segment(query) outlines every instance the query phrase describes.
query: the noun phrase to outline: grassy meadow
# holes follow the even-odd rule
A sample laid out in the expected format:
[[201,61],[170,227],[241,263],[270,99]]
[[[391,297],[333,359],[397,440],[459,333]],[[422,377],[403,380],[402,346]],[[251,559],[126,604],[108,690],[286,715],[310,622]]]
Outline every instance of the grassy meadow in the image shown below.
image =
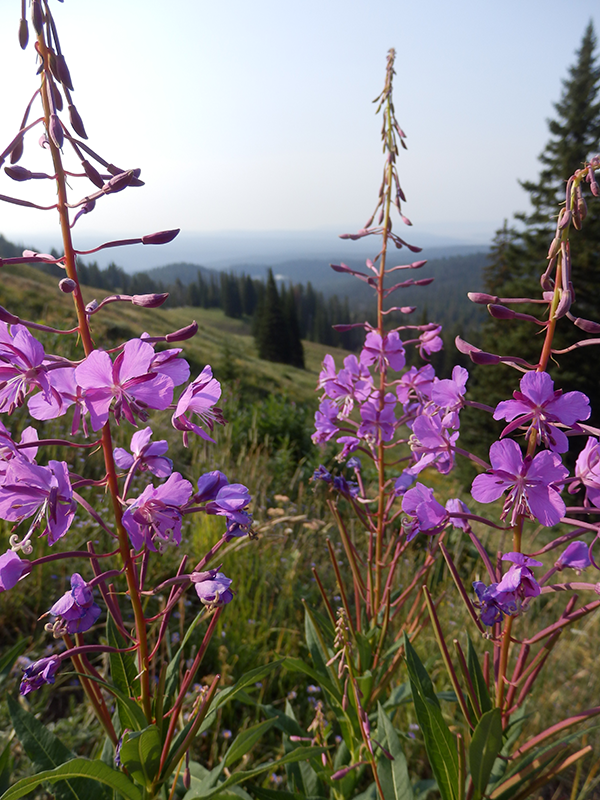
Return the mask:
[[[193,483],[206,471],[220,468],[231,481],[246,484],[252,495],[256,537],[232,541],[221,558],[223,571],[234,580],[235,600],[225,609],[204,663],[203,684],[219,671],[226,686],[252,668],[293,654],[309,659],[304,643],[303,601],[320,609],[320,600],[312,570],[316,569],[334,601],[338,593],[324,540],[329,536],[338,551],[342,574],[347,571],[327,505],[327,487],[309,482],[318,463],[333,467],[333,450],[319,451],[310,440],[317,399],[315,387],[323,356],[331,350],[339,366],[346,353],[304,341],[306,370],[258,360],[247,322],[226,318],[221,311],[185,308],[151,311],[116,302],[92,317],[94,339],[105,349],[144,331],[157,336],[181,328],[195,318],[199,326],[197,336],[181,345],[195,375],[208,363],[223,386],[222,408],[229,425],[215,432],[216,445],[196,440],[185,450],[165,411],[151,418],[158,438],[167,438],[176,470]],[[600,688],[597,654],[600,641],[600,614],[590,616],[563,633],[527,705],[532,729],[599,703]],[[9,592],[0,594],[0,639],[2,652],[23,639],[25,655],[38,657],[54,644],[38,619],[67,588],[72,569],[66,560],[43,566]],[[307,688],[310,682],[279,667],[241,702],[221,709],[215,727],[196,742],[196,758],[210,766],[217,762],[230,729],[235,733],[261,719],[260,703],[282,708],[289,697],[299,721],[307,727],[314,713]],[[41,716],[74,752],[85,755],[98,754],[104,740],[86,711],[77,682],[66,668],[58,675],[56,685],[31,694],[19,701]],[[66,329],[73,325],[72,300],[57,289],[56,281],[31,268],[3,268],[0,304],[23,318]],[[441,560],[430,576],[429,586],[434,597],[444,596],[439,611],[446,631],[465,644],[470,623]],[[197,515],[185,524],[181,550],[197,561],[223,532],[224,522],[218,517]],[[411,704],[404,702],[396,708],[395,727],[406,734],[403,742],[412,775],[430,778],[419,734],[408,727],[416,722]],[[455,530],[445,539],[467,585],[481,577],[475,551],[469,541]],[[426,624],[415,645],[440,692],[451,689],[430,628]],[[107,546],[93,522],[78,512],[76,524],[55,549],[83,549],[88,538]],[[201,606],[195,598],[180,603],[166,647],[174,648]],[[19,669],[1,676],[3,700],[0,704],[0,752],[9,740],[11,729],[4,696],[17,690]],[[554,620],[565,599],[553,597],[533,604],[524,626],[538,630],[541,620]],[[477,512],[467,490],[434,474],[427,477],[442,502],[451,496],[460,496]],[[158,582],[174,574],[182,554],[173,550],[152,562],[152,579]],[[402,566],[397,580],[408,583],[427,546],[424,536],[416,538],[412,555]],[[280,736],[272,730],[249,755],[256,761],[281,748]],[[101,459],[99,453],[73,464],[69,454],[66,458],[85,477],[100,475]],[[65,418],[39,424],[40,438],[64,434]],[[473,527],[492,551],[511,549],[501,536],[491,545],[487,529]],[[28,768],[16,739],[11,740],[17,778]],[[75,356],[61,348],[60,336],[40,335],[47,349]],[[116,445],[128,445],[133,428],[124,422],[116,435]],[[19,430],[28,424],[23,408],[4,424]],[[357,526],[349,528],[357,549],[364,549],[364,538]],[[448,720],[455,716],[455,704],[448,700],[442,704]],[[131,495],[136,497],[148,479],[137,476]],[[83,288],[86,301],[104,296],[102,291]],[[472,628],[471,636],[480,653],[487,645]],[[402,666],[394,683],[395,687],[408,680]],[[550,533],[546,528],[535,535],[541,546]],[[48,546],[38,541],[35,556],[43,555]],[[266,777],[263,786],[274,787],[278,777]],[[0,521],[6,543],[11,525]],[[198,644],[198,636],[191,636],[190,657]],[[599,741],[595,730],[589,733],[590,742]],[[573,775],[561,777],[563,790]],[[158,603],[154,598],[148,600],[149,610]],[[107,500],[97,496],[100,507]],[[58,449],[48,457],[59,457]]]

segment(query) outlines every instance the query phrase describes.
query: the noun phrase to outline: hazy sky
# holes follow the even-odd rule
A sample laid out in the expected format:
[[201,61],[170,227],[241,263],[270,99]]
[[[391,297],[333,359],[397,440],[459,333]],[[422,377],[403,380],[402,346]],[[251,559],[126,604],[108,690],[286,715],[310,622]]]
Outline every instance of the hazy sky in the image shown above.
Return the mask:
[[[372,210],[381,174],[380,122],[371,103],[382,87],[387,48],[398,49],[395,108],[408,137],[408,152],[401,152],[399,171],[408,202],[405,213],[415,222],[411,237],[417,244],[420,232],[486,242],[505,217],[526,206],[526,197],[516,181],[537,176],[537,158],[548,137],[546,123],[590,17],[600,31],[600,13],[597,0],[452,0],[211,0],[81,0],[51,1],[75,88],[74,99],[86,125],[90,145],[120,167],[140,167],[147,187],[129,190],[99,203],[95,212],[77,223],[81,234],[132,235],[179,226],[189,233],[234,230],[343,230],[363,225]],[[0,7],[0,45],[1,93],[0,144],[9,143],[36,82],[33,48],[23,53],[17,43],[19,0],[2,0]],[[54,226],[54,212],[28,212],[1,204],[0,231],[10,238],[41,242]],[[44,155],[32,137],[21,164],[43,169]],[[1,175],[0,193],[26,193],[27,185],[18,186]]]

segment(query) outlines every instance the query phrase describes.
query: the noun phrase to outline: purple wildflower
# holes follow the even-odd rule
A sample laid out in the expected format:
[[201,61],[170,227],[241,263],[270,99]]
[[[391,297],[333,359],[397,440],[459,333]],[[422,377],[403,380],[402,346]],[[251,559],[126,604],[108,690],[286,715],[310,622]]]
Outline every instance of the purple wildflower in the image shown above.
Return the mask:
[[176,472],[172,474],[166,482],[157,488],[150,484],[144,489],[141,495],[130,504],[123,515],[123,524],[135,549],[139,550],[145,545],[152,551],[162,551],[167,544],[179,545],[181,540],[182,508],[188,503],[193,491],[192,484]]
[[403,405],[407,405],[411,399],[415,399],[420,403],[425,403],[430,399],[432,386],[435,375],[435,369],[429,364],[419,369],[413,366],[406,372],[402,376],[396,389],[397,393],[398,399]]
[[337,374],[335,368],[335,363],[331,355],[326,355],[323,364],[323,368],[319,377],[318,388],[323,388],[326,396],[330,398],[339,409],[339,414],[343,417],[347,417],[353,409],[355,401],[362,402],[367,400],[373,389],[373,382],[371,374],[366,366],[358,361],[355,355],[351,354],[344,359],[344,368]]
[[418,482],[413,488],[405,492],[402,501],[402,510],[416,521],[407,528],[407,541],[412,540],[419,532],[434,535],[441,531],[449,517],[445,508],[435,499],[433,490]]
[[443,341],[439,335],[442,329],[442,326],[437,326],[430,330],[423,332],[419,337],[419,351],[422,358],[425,358],[435,352],[439,352],[443,347]]
[[190,373],[190,366],[186,360],[178,357],[182,350],[181,348],[174,348],[155,353],[150,365],[150,371],[165,375],[172,380],[174,386],[178,386],[184,383],[189,379]]
[[394,394],[386,393],[384,397],[383,408],[380,408],[380,391],[373,393],[371,399],[362,404],[360,411],[362,421],[357,433],[358,436],[373,444],[389,441],[393,438],[396,424],[395,409],[397,400]]
[[134,432],[130,443],[131,453],[122,448],[115,448],[113,452],[116,465],[121,469],[130,470],[135,463],[139,471],[149,471],[157,477],[166,478],[173,472],[173,462],[163,454],[168,451],[168,443],[165,439],[150,443],[152,428],[147,426],[144,430]]
[[579,481],[572,483],[569,487],[570,494],[577,490],[579,483],[582,483],[586,489],[586,499],[596,507],[600,507],[600,444],[597,438],[592,437],[588,437],[585,447],[578,456],[575,467],[575,474]]
[[412,470],[412,468],[408,468],[403,470],[400,476],[396,480],[394,486],[394,491],[396,496],[401,496],[410,488],[416,479],[418,473]]
[[361,461],[359,457],[353,457],[348,460],[347,465],[348,468],[352,469],[356,472],[360,472],[361,468]]
[[360,363],[366,366],[375,364],[376,370],[380,371],[388,367],[395,371],[399,371],[404,367],[406,362],[403,344],[397,331],[392,331],[383,337],[375,331],[370,331],[366,337],[364,346],[360,356]]
[[412,451],[419,457],[419,461],[412,468],[419,472],[427,466],[435,464],[437,470],[442,474],[446,474],[451,471],[454,465],[454,454],[453,449],[459,436],[459,432],[453,432],[443,424],[443,420],[437,415],[430,416],[422,413],[414,422],[412,428],[412,435],[409,441]]
[[[38,447],[29,447],[19,451],[16,446],[10,434],[0,421],[0,484],[4,482],[5,477],[9,462],[16,457],[20,457],[24,458],[28,461],[35,463]],[[37,432],[33,427],[29,426],[23,430],[21,435],[20,444],[29,443],[38,441],[38,436]]]
[[470,512],[468,508],[464,502],[457,498],[447,500],[445,507],[450,517],[450,521],[454,527],[459,528],[466,532],[471,530],[468,519],[465,519],[454,515],[457,514],[469,514]]
[[225,486],[229,484],[227,477],[220,470],[216,470],[203,474],[197,481],[198,491],[194,496],[194,502],[204,502],[214,500],[220,490]]
[[568,452],[568,440],[564,432],[555,426],[555,422],[570,427],[578,421],[588,419],[591,412],[588,398],[582,392],[574,391],[563,395],[561,390],[554,390],[554,383],[548,373],[531,371],[525,374],[520,382],[520,391],[515,391],[513,395],[514,399],[500,402],[494,413],[494,420],[505,419],[509,422],[500,436],[506,435],[530,420],[529,431],[536,430],[538,443],[542,442],[551,450],[558,453]]
[[589,556],[589,548],[586,542],[582,541],[573,541],[567,547],[563,553],[559,557],[555,563],[555,566],[559,571],[566,567],[572,568],[578,573],[590,566],[591,562]]
[[333,477],[333,488],[340,492],[341,494],[352,497],[356,497],[359,492],[359,487],[357,483],[352,481],[347,481],[345,477],[341,475]]
[[538,453],[533,457],[523,457],[519,446],[514,440],[503,440],[493,444],[490,449],[490,459],[492,466],[488,473],[479,475],[474,479],[471,490],[472,497],[478,502],[489,503],[499,499],[506,490],[510,490],[503,509],[502,520],[511,512],[511,524],[515,524],[518,515],[523,514],[536,519],[543,525],[550,526],[557,524],[564,515],[566,509],[557,487],[568,475],[568,470],[562,465],[559,455],[546,450]]
[[9,550],[0,557],[0,592],[7,591],[14,587],[24,574],[28,572],[30,568],[30,562],[21,559],[16,552]]
[[233,581],[228,578],[222,573],[215,570],[212,570],[207,573],[196,574],[196,580],[193,572],[191,577],[197,594],[202,603],[212,606],[220,606],[229,603],[233,598],[233,594],[229,587]]
[[93,430],[98,430],[107,422],[110,408],[114,401],[113,412],[117,423],[123,415],[131,424],[136,424],[135,418],[147,419],[146,408],[166,409],[173,400],[173,381],[167,376],[151,371],[151,364],[155,356],[153,347],[140,339],[134,339],[127,342],[113,364],[108,353],[100,350],[93,351],[75,370],[76,383],[85,390],[85,402],[90,414]]
[[529,568],[533,566],[543,566],[542,563],[519,552],[509,552],[502,556],[502,561],[509,561],[513,563],[498,585],[495,591],[497,595],[508,594],[517,596],[523,599],[530,597],[535,597],[539,595],[541,590],[533,574]]
[[430,397],[432,402],[446,411],[441,421],[443,426],[455,429],[459,428],[458,411],[463,407],[464,403],[463,397],[466,391],[466,385],[469,375],[468,371],[460,366],[455,366],[452,373],[452,379],[436,380],[431,387]]
[[502,621],[504,614],[515,614],[517,610],[516,597],[509,593],[499,594],[497,591],[498,583],[493,583],[488,587],[481,581],[476,581],[472,584],[476,593],[480,610],[481,610],[480,617],[483,624],[489,626]]
[[50,399],[50,388],[44,364],[45,353],[42,345],[24,326],[16,325],[9,326],[4,322],[0,321],[0,412],[12,413],[15,408],[22,405],[28,393],[35,388],[40,388]]
[[187,448],[188,442],[188,433],[193,432],[208,441],[214,441],[202,428],[185,415],[189,412],[196,414],[204,425],[212,432],[215,422],[224,426],[225,422],[221,409],[215,406],[221,395],[221,387],[218,381],[213,378],[211,366],[206,365],[202,372],[185,390],[180,397],[175,411],[172,418],[172,423],[175,428],[183,432],[183,443]]
[[360,446],[361,442],[359,438],[352,436],[342,436],[337,439],[337,443],[344,445],[342,450],[337,457],[338,460],[343,461],[348,455],[356,450]]
[[206,513],[227,517],[227,536],[241,536],[247,534],[252,523],[252,516],[244,509],[251,501],[249,490],[243,484],[227,484],[219,489],[213,500],[207,503],[205,507]]
[[316,444],[322,444],[330,440],[338,431],[338,426],[334,424],[334,420],[338,420],[338,409],[330,399],[325,399],[320,402],[319,408],[315,413],[315,433],[311,435],[312,441]]
[[314,471],[311,480],[314,481],[321,480],[327,483],[331,483],[333,479],[331,474],[323,465],[319,465]]
[[71,590],[63,595],[50,609],[48,613],[53,616],[60,618],[63,624],[63,628],[69,633],[83,633],[91,628],[101,613],[101,608],[93,601],[93,592],[79,574],[75,573],[71,578]]
[[38,420],[45,420],[54,419],[65,414],[71,406],[75,406],[71,430],[73,436],[82,425],[84,434],[88,434],[86,417],[87,409],[85,402],[85,390],[76,383],[74,368],[68,367],[48,371],[48,379],[50,383],[51,391],[49,396],[41,392],[30,398],[28,402],[28,408],[31,415]]
[[[0,489],[0,518],[19,522],[24,519],[36,515],[34,520],[26,537],[27,542],[33,531],[46,521],[42,536],[48,535],[48,544],[52,545],[68,531],[73,520],[76,507],[69,479],[67,463],[50,460],[47,467],[30,463],[27,459],[19,455],[11,460],[6,471],[4,482]],[[30,552],[30,545],[23,552]]]
[[54,655],[36,661],[25,669],[20,686],[20,694],[24,696],[33,691],[37,690],[45,683],[54,685],[56,672],[57,672],[61,662],[59,656]]

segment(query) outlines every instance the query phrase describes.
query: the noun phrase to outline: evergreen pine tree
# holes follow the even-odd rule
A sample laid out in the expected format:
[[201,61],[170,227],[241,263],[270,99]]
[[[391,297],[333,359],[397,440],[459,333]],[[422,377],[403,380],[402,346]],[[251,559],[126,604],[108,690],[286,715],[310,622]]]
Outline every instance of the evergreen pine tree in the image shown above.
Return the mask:
[[255,338],[260,358],[274,362],[287,363],[288,343],[287,326],[275,280],[271,269],[269,269],[264,294],[260,303],[260,316],[257,315],[255,330]]
[[[564,199],[565,183],[572,173],[600,149],[600,73],[595,54],[596,40],[591,21],[587,27],[568,78],[564,80],[561,100],[555,104],[556,118],[548,121],[551,138],[539,159],[543,167],[537,181],[525,181],[520,184],[529,194],[532,212],[514,215],[521,226],[509,226],[506,221],[496,235],[485,277],[485,291],[500,297],[540,297],[540,276],[546,268],[548,247],[553,237],[560,203]],[[572,273],[576,299],[571,309],[573,315],[600,321],[600,200],[592,199],[581,231],[571,230]],[[541,338],[534,335],[530,324],[489,319],[485,324],[482,340],[476,343],[483,349],[503,355],[518,355],[533,364],[537,363],[541,348]],[[587,347],[558,358],[550,367],[557,389],[584,391],[590,398],[593,407],[600,413],[600,380]],[[509,366],[471,367],[472,398],[492,406],[509,397],[517,386],[518,375]],[[487,452],[487,447],[499,431],[498,425],[481,413],[471,412],[465,421],[465,437],[477,452]],[[585,336],[564,319],[557,326],[555,347],[562,348]],[[514,310],[539,315],[539,307],[514,305]]]
[[301,339],[294,287],[290,285],[287,291],[282,296],[284,315],[287,325],[288,350],[285,364],[286,363],[301,369],[305,368],[304,355],[304,351]]

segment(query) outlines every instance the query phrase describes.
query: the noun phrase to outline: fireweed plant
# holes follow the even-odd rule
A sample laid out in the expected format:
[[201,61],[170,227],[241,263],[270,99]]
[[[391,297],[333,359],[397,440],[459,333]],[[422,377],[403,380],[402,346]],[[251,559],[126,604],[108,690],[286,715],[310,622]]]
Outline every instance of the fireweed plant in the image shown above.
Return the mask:
[[[4,797],[20,797],[44,783],[60,796],[105,797],[107,788],[130,800],[173,795],[177,786],[184,791],[207,770],[189,760],[192,741],[212,724],[217,708],[268,673],[273,665],[259,668],[219,693],[219,675],[206,687],[194,682],[224,606],[235,599],[231,580],[210,562],[252,531],[248,488],[215,471],[198,476],[195,486],[174,469],[165,440],[157,440],[148,421],[153,411],[168,412],[186,447],[191,436],[211,442],[214,424],[226,424],[218,404],[221,388],[208,365],[190,382],[190,368],[176,344],[195,335],[196,324],[163,336],[140,335],[107,351],[94,341],[94,319],[109,302],[128,303],[147,308],[160,307],[167,295],[112,296],[85,305],[78,280],[77,256],[123,245],[159,245],[172,241],[179,231],[165,231],[123,241],[109,241],[85,252],[74,248],[73,229],[79,219],[112,194],[141,185],[139,169],[122,170],[100,156],[88,145],[85,127],[72,99],[73,86],[48,0],[31,0],[31,22],[40,86],[28,102],[20,129],[0,155],[6,177],[16,182],[46,181],[55,185],[56,202],[45,205],[3,193],[0,200],[31,209],[57,212],[65,254],[58,257],[26,251],[22,257],[5,259],[0,265],[54,263],[66,271],[58,287],[73,298],[77,321],[68,331],[18,318],[9,310],[0,308],[0,411],[7,417],[24,405],[33,421],[68,419],[66,438],[39,439],[35,426],[25,427],[18,443],[0,422],[0,518],[15,524],[8,548],[0,557],[0,591],[8,591],[43,564],[67,558],[71,570],[70,590],[49,602],[45,626],[57,645],[36,661],[28,660],[19,688],[23,697],[55,681],[60,672],[74,669],[89,704],[107,735],[104,750],[97,760],[77,758],[20,703],[8,699],[14,727],[37,772],[12,786]],[[183,554],[176,573],[156,586],[148,585],[149,564],[171,548],[185,549],[184,520],[193,513],[223,517],[223,535],[199,561]],[[206,798],[247,777],[243,770],[229,773],[266,729],[259,724],[233,739],[224,759],[202,784]],[[195,594],[200,611],[171,660],[165,643],[170,617],[186,593]],[[85,549],[51,552],[56,542],[67,540],[76,518],[88,518],[109,547],[100,550],[91,539]],[[20,164],[30,133],[50,156],[48,173],[33,172]],[[71,455],[103,452],[103,476],[98,480],[86,479],[73,470]],[[47,334],[73,340],[70,347],[77,357],[48,353],[37,336]],[[110,518],[85,498],[88,487],[99,488],[110,496]],[[113,447],[113,425],[131,429],[129,448]],[[27,48],[30,32],[23,0],[19,34],[20,47]],[[184,647],[193,635],[198,639],[193,658],[185,660]],[[134,496],[135,475],[145,477],[146,487]],[[61,452],[61,458],[45,460],[44,451]],[[7,750],[2,757],[2,772],[8,772]],[[7,656],[15,660],[21,650],[14,647]],[[48,544],[36,558],[40,538]],[[301,749],[287,760],[303,757]],[[11,668],[5,655],[2,669]]]
[[[439,379],[426,359],[443,346],[436,324],[386,326],[387,314],[412,314],[414,307],[387,306],[386,300],[403,287],[430,283],[432,279],[394,281],[398,271],[420,269],[425,261],[389,267],[391,247],[419,252],[391,230],[394,205],[405,223],[396,160],[405,137],[395,117],[392,95],[395,53],[389,51],[385,87],[376,101],[383,118],[382,135],[385,164],[375,213],[360,232],[342,238],[381,237],[379,251],[364,273],[339,264],[332,269],[354,275],[376,291],[377,325],[365,324],[366,336],[360,356],[349,355],[340,370],[330,355],[325,358],[318,386],[323,395],[315,419],[314,442],[339,444],[337,462],[345,462],[345,472],[319,467],[312,478],[327,485],[349,571],[343,576],[336,547],[328,543],[339,596],[331,599],[316,571],[327,615],[307,609],[306,630],[313,666],[288,658],[285,664],[318,679],[329,711],[319,702],[311,741],[332,746],[316,776],[287,773],[294,788],[311,795],[311,778],[329,785],[335,797],[353,797],[360,788],[365,797],[411,798],[413,793],[399,736],[392,722],[397,707],[412,695],[418,727],[443,800],[526,798],[592,751],[589,745],[572,752],[567,748],[584,732],[573,728],[600,714],[600,706],[584,710],[533,735],[526,729],[525,703],[556,642],[567,627],[599,608],[600,584],[571,578],[556,582],[563,570],[577,574],[595,564],[592,551],[599,529],[594,520],[600,509],[600,431],[587,424],[591,408],[585,394],[556,389],[548,370],[554,359],[570,350],[600,342],[590,337],[560,352],[552,347],[556,323],[573,322],[582,332],[600,334],[600,324],[574,317],[569,242],[570,228],[580,229],[586,214],[584,186],[597,196],[598,156],[570,177],[542,280],[542,298],[498,298],[474,292],[469,299],[486,305],[494,317],[527,324],[542,334],[540,360],[532,365],[517,356],[489,354],[458,338],[456,347],[476,364],[510,364],[521,374],[518,390],[494,409],[467,400],[468,370],[456,365],[449,379]],[[452,656],[437,612],[442,598],[432,598],[435,563],[450,572],[473,626],[472,635],[485,639],[483,663],[469,638],[466,648],[454,638]],[[482,471],[473,482],[470,495],[481,505],[504,499],[497,521],[477,515],[458,497],[441,504],[424,475],[451,473],[457,455],[471,459]],[[432,683],[412,643],[427,622],[431,623],[464,723],[448,727]],[[476,406],[507,423],[486,462],[459,448],[460,410],[467,405]],[[479,555],[485,579],[465,587],[447,544],[466,536]],[[567,599],[555,622],[534,633],[521,624],[529,607],[559,593]],[[472,528],[489,525],[491,543],[502,531],[513,538],[510,552],[489,552]],[[572,477],[561,460],[573,436],[585,440]],[[534,547],[530,520],[552,530],[544,547]],[[426,364],[406,369],[406,347],[416,347]],[[511,304],[535,303],[545,312],[538,317],[512,310]],[[562,492],[584,493],[579,505],[566,507]],[[396,680],[402,662],[407,666],[408,683],[398,686]],[[546,553],[554,560],[544,567]],[[335,752],[333,735],[340,734]]]

